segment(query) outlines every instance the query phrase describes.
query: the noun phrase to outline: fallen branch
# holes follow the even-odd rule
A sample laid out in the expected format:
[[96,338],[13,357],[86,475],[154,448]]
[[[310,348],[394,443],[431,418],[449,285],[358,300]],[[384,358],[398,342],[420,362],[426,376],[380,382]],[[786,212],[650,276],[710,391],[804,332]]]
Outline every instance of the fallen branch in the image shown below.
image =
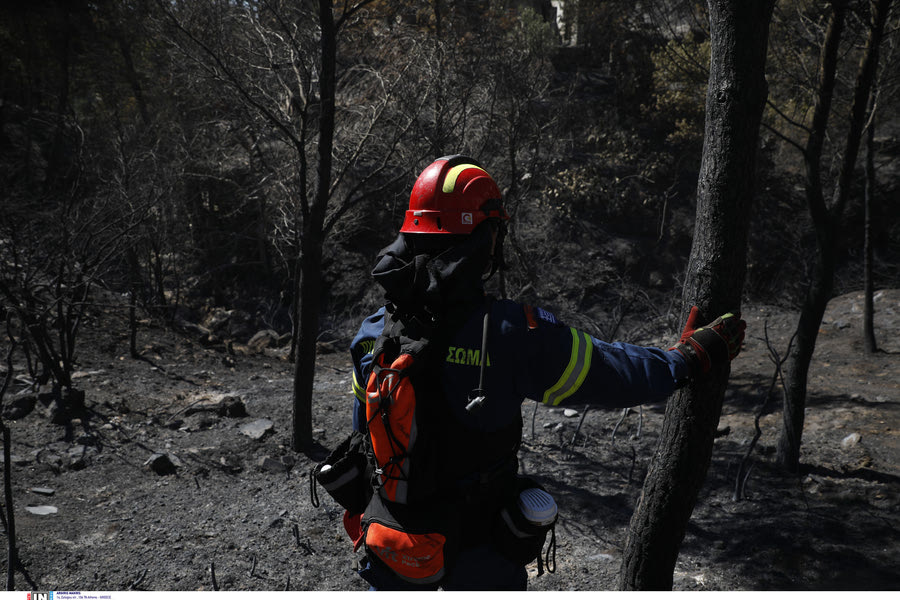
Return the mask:
[[129,585],[129,590],[134,590],[142,583],[149,571],[149,569],[145,569],[138,578]]
[[574,450],[575,443],[579,432],[585,419],[587,413],[590,405],[585,405],[580,418],[577,426],[570,443],[571,446]]
[[[611,437],[612,441],[614,442],[619,428],[632,409],[626,406],[623,410],[620,418],[614,427]],[[638,410],[639,416],[637,433],[633,437],[633,439],[640,439],[642,435],[643,419],[643,407],[638,405]]]
[[636,449],[632,444],[631,449],[632,456],[631,457],[631,464],[628,477],[628,483],[631,484],[633,480],[633,477],[636,464],[636,458],[637,454]]
[[621,425],[626,417],[629,413],[631,409],[627,407],[623,409],[623,410],[619,419],[614,427],[611,436],[611,440],[614,442],[618,430]]
[[301,541],[300,535],[299,528],[298,524],[294,523],[293,526],[293,533],[296,545],[299,548],[305,553],[303,555],[310,556],[316,553],[312,548],[308,542]]
[[538,404],[535,400],[532,414],[531,425],[531,439],[534,440],[535,438],[535,425],[536,415],[538,408]]

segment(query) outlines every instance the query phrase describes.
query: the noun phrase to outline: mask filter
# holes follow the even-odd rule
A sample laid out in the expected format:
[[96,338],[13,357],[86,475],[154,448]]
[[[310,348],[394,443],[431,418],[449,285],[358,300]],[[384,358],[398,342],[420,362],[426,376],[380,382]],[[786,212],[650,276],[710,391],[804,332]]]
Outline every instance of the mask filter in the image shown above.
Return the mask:
[[[500,512],[500,517],[494,529],[494,539],[500,552],[510,560],[524,566],[537,559],[539,575],[543,573],[545,565],[549,572],[555,571],[555,526],[558,516],[558,507],[553,497],[534,482],[525,478],[520,478],[520,487],[517,495],[510,499]],[[546,555],[542,557],[542,551],[549,532],[551,538]]]
[[546,526],[552,524],[556,519],[558,512],[558,508],[556,503],[552,496],[546,492],[538,488],[530,488],[522,491],[519,496],[518,501],[518,507],[524,518],[530,523],[537,526]]

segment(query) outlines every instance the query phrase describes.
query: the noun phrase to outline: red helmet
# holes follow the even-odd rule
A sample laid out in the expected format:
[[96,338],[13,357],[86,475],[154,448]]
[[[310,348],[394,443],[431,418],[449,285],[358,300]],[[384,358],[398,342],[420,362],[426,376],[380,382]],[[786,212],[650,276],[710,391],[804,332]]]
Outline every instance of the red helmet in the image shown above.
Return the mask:
[[473,159],[459,154],[437,159],[420,174],[413,187],[401,232],[405,233],[452,234],[470,234],[478,224],[489,218],[510,219],[502,205],[499,188],[487,172]]

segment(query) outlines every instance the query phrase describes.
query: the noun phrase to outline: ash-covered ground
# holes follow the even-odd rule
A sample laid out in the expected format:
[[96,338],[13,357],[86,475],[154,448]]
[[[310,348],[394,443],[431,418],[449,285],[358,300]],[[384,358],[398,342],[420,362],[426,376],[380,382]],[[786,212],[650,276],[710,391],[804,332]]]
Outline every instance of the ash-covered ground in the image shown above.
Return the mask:
[[[285,590],[364,590],[367,586],[353,572],[354,555],[341,525],[341,509],[320,489],[321,507],[310,504],[309,470],[350,430],[350,365],[346,352],[320,354],[316,378],[314,415],[317,449],[305,455],[290,450],[291,366],[276,349],[256,350],[239,343],[207,347],[190,335],[175,333],[146,322],[139,332],[142,359],[129,357],[126,327],[117,313],[96,314],[83,334],[76,383],[86,394],[87,413],[67,427],[53,424],[47,407],[38,399],[29,413],[6,419],[12,431],[12,480],[18,548],[25,571],[16,573],[17,590],[212,590]],[[900,582],[900,290],[884,290],[877,295],[875,324],[882,352],[868,357],[861,349],[861,294],[848,294],[830,303],[813,362],[799,476],[784,475],[773,464],[781,413],[775,405],[759,420],[762,434],[749,459],[752,466],[742,501],[733,500],[737,469],[754,434],[754,418],[764,400],[774,368],[762,338],[766,322],[772,346],[784,352],[797,315],[770,306],[744,306],[748,329],[747,343],[734,368],[707,481],[688,528],[675,574],[676,590],[896,590]],[[545,484],[560,505],[556,572],[539,577],[532,568],[531,590],[614,590],[628,523],[660,431],[662,406],[630,411],[589,409],[575,437],[585,407],[573,405],[576,414],[525,404],[521,468]],[[16,382],[4,400],[5,411],[29,394]],[[667,344],[672,338],[628,342]]]

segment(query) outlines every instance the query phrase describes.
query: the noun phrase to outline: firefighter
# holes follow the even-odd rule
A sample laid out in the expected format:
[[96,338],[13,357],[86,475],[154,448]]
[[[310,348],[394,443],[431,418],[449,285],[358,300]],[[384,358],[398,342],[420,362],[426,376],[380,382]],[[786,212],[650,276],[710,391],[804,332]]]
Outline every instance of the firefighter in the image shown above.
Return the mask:
[[[502,204],[500,192],[492,177],[472,158],[457,155],[438,158],[422,172],[414,184],[399,237],[380,253],[372,276],[382,286],[389,311],[443,323],[441,388],[459,443],[448,442],[446,467],[440,470],[450,497],[463,507],[463,532],[455,559],[438,585],[447,590],[525,590],[527,581],[526,569],[496,549],[490,535],[500,507],[490,499],[495,491],[514,484],[518,467],[517,454],[522,435],[521,404],[526,398],[554,407],[574,403],[613,408],[663,402],[679,387],[738,355],[746,324],[737,315],[726,315],[701,328],[694,308],[678,343],[668,350],[621,343],[607,343],[563,323],[547,310],[507,300],[486,301],[483,282],[502,266],[502,249],[508,215]],[[385,327],[386,307],[365,319],[350,347],[353,363],[354,429],[366,434],[366,388],[372,366],[372,348]],[[375,589],[416,589],[379,562],[366,557],[359,574]],[[357,542],[359,515],[345,515],[349,533]],[[472,389],[482,390],[482,404],[472,410]]]

